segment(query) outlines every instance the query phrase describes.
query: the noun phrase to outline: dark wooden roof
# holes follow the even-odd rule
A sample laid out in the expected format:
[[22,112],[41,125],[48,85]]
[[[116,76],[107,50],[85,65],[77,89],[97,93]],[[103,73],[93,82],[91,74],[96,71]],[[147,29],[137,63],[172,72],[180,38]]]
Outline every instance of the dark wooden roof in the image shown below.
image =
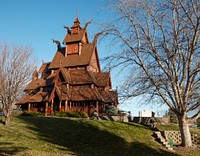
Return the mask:
[[72,29],[78,27],[80,29],[78,33],[67,33],[63,41],[63,43],[68,44],[68,43],[77,42],[82,42],[82,40],[84,37],[85,34],[87,38],[87,34],[86,27],[85,28],[81,28],[79,19],[77,18],[76,18],[72,27],[71,27]]
[[74,23],[72,27],[70,28],[78,27],[82,28],[80,26],[80,22],[78,18],[77,17],[74,21]]
[[93,82],[89,74],[86,70],[82,69],[84,70],[73,70],[75,71],[71,70],[70,72],[71,84],[75,85],[82,84],[92,84]]
[[[106,91],[102,89],[98,89],[98,85],[100,87],[104,87],[109,86],[110,80],[110,73],[93,73],[83,69],[73,70],[69,70],[65,68],[61,68],[59,72],[52,74],[51,74],[45,79],[41,78],[37,80],[32,80],[25,89],[26,90],[32,90],[31,93],[32,94],[28,93],[22,97],[22,98],[18,103],[18,104],[30,102],[36,102],[51,101],[50,96],[55,90],[61,101],[62,100],[70,100],[74,101],[91,100],[98,100],[106,102],[108,102],[112,101],[115,96],[116,92],[114,92]],[[66,82],[61,85],[57,86],[55,83],[55,79],[60,75],[58,74],[62,74]],[[71,85],[67,89],[67,83]],[[92,89],[92,84],[96,84],[96,88],[94,85]],[[40,90],[41,88],[42,86],[42,90]]]
[[36,90],[34,94],[34,92],[28,93],[27,93],[20,99],[21,100],[16,103],[18,104],[22,104],[27,103],[31,102],[29,103],[42,102],[49,101],[49,99],[54,89],[53,87],[48,87],[42,90],[38,90],[38,91]]
[[110,73],[108,72],[97,72],[99,73],[95,73],[94,75],[97,81],[98,85],[99,86],[104,87],[108,85],[110,85],[111,81],[110,83]]
[[46,69],[47,71],[50,64],[50,62],[46,63],[42,63],[42,65],[39,70],[40,73],[42,73],[46,71]]
[[63,42],[64,43],[79,42],[81,42],[86,32],[84,29],[80,29],[79,33],[75,34],[67,34],[64,39]]
[[90,101],[93,100],[98,100],[103,101],[103,99],[96,89],[92,89],[91,86],[73,86],[71,90],[71,92],[69,100],[74,101],[83,101],[87,100],[85,101],[90,100]]
[[31,96],[32,95],[26,94],[24,95],[23,95],[21,99],[19,99],[21,100],[16,103],[17,104],[23,104],[28,103]]
[[110,73],[108,72],[99,72],[95,73],[88,71],[84,69],[72,70],[70,70],[66,68],[61,68],[60,70],[62,74],[65,79],[65,83],[66,82],[73,85],[84,84],[96,84],[97,86],[104,87],[110,85]]
[[101,95],[104,99],[104,102],[108,103],[113,102],[117,102],[118,94],[117,96],[117,91],[109,91],[101,90],[99,91]]
[[94,44],[85,44],[87,45],[83,45],[82,50],[80,55],[76,54],[78,55],[69,55],[65,56],[65,48],[62,49],[62,51],[57,51],[56,54],[53,59],[49,67],[49,69],[52,69],[62,67],[67,67],[84,66],[89,65],[90,61],[90,59],[94,50],[95,46]]
[[26,87],[24,90],[26,91],[27,90],[35,90],[41,87],[49,87],[54,85],[54,81],[53,83],[54,79],[54,76],[55,78],[56,74],[51,74],[46,78],[44,79],[43,77],[36,80],[32,80]]

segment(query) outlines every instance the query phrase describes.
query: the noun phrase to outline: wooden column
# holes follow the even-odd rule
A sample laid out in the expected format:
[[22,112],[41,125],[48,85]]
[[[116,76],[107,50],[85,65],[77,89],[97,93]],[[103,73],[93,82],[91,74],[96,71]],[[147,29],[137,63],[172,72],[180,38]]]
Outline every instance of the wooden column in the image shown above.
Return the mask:
[[59,104],[59,111],[61,111],[61,105],[62,101],[60,101]]
[[69,109],[71,112],[71,102],[69,102]]
[[99,112],[99,101],[96,101],[96,108],[95,108],[98,114]]
[[47,116],[48,108],[48,102],[46,102],[45,105],[45,116]]
[[31,106],[29,102],[28,105],[28,111],[30,111]]
[[65,103],[65,111],[68,111],[68,100],[66,100]]
[[53,99],[51,102],[51,114],[53,114]]

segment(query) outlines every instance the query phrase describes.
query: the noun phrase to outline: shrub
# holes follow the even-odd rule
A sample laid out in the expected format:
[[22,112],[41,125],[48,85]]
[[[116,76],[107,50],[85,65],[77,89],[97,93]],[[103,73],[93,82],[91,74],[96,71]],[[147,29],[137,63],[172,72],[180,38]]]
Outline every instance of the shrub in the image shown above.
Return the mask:
[[20,115],[23,116],[44,116],[44,113],[38,112],[25,111]]
[[54,116],[63,117],[70,117],[83,118],[87,118],[88,117],[87,114],[86,114],[82,112],[56,112],[52,115]]
[[108,115],[116,115],[117,114],[117,110],[115,106],[110,105],[106,104],[105,109],[105,113]]

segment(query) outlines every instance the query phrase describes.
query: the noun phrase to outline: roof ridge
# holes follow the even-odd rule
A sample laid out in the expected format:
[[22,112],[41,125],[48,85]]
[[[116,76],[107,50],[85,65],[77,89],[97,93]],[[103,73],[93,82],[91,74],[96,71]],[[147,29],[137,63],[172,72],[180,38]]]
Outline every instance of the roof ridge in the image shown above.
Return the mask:
[[[96,95],[101,101],[105,102],[105,99],[104,98],[96,87],[94,89],[95,96]],[[99,98],[99,97],[100,97],[101,98]]]
[[94,85],[95,83],[98,87],[99,86],[98,83],[97,79],[95,77],[93,72],[92,71],[88,71],[88,73],[92,80],[93,83],[94,81]]

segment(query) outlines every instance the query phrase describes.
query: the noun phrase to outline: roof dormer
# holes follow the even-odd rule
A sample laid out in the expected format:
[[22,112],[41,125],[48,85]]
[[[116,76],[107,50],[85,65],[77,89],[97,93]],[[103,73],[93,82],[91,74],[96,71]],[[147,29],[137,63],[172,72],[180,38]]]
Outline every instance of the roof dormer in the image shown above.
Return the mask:
[[78,34],[79,33],[81,28],[79,19],[77,18],[76,18],[72,27],[71,28],[71,33],[74,34]]

